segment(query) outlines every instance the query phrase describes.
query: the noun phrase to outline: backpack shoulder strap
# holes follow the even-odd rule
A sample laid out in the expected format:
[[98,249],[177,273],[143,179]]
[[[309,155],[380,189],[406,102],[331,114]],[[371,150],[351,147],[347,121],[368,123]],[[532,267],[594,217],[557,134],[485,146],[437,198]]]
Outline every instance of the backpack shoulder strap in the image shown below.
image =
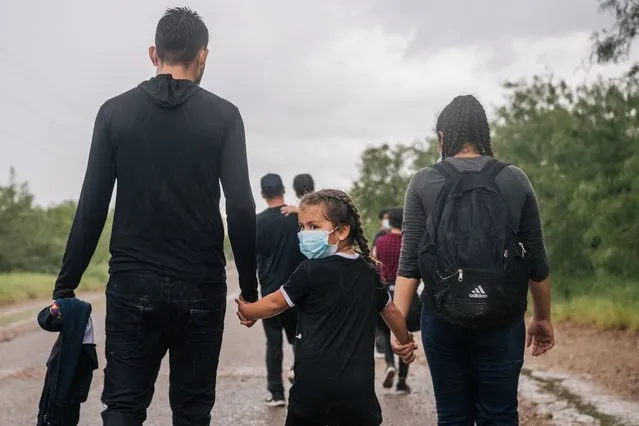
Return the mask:
[[482,169],[481,172],[489,175],[494,180],[497,176],[504,168],[509,165],[493,159],[490,159],[487,163]]
[[454,179],[459,173],[455,166],[446,161],[442,161],[431,166],[439,172],[448,180]]

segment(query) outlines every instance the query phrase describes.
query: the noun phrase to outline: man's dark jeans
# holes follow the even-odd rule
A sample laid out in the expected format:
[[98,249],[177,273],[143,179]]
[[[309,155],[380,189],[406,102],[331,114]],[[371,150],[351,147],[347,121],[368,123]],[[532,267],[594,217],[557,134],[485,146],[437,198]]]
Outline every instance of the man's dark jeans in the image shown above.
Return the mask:
[[518,406],[517,395],[519,376],[523,364],[525,335],[525,327],[523,315],[504,329],[470,330],[452,324],[431,313],[424,311],[422,315],[421,330],[423,343],[429,365],[436,399],[439,425],[473,426],[475,421],[478,426],[487,425],[518,425]]
[[169,351],[170,373],[169,399],[173,415],[173,425],[209,426],[215,398],[216,375],[222,339],[226,306],[226,283],[197,284],[177,281],[149,273],[138,273],[120,272],[111,276],[106,289],[106,359],[105,378],[102,399],[105,409],[102,414],[104,426],[133,426],[142,425],[146,418],[146,411],[152,400],[155,383],[163,356]]
[[297,309],[289,309],[274,317],[262,320],[266,336],[267,342],[266,358],[267,370],[268,391],[276,395],[284,395],[284,388],[282,378],[283,348],[283,331],[286,336],[288,342],[294,346],[297,322]]

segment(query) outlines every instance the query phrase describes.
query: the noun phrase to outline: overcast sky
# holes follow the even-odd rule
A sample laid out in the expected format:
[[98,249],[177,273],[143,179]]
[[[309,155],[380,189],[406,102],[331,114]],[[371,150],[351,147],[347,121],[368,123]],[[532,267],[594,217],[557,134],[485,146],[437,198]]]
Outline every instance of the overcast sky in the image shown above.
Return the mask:
[[549,70],[576,83],[600,73],[615,74],[620,68],[594,68],[587,77],[580,66],[589,54],[591,32],[609,24],[610,17],[598,13],[596,0],[454,0],[433,2],[424,0],[239,0],[194,1],[175,4],[162,1],[4,0],[0,20],[0,180],[6,181],[10,165],[16,167],[19,179],[28,180],[39,204],[47,204],[78,197],[84,173],[95,113],[103,102],[153,76],[154,70],[147,57],[147,48],[153,41],[156,23],[166,7],[187,4],[202,14],[210,33],[210,53],[202,86],[234,102],[240,109],[245,121],[252,182],[258,208],[265,207],[259,196],[259,177],[268,172],[280,173],[289,188],[295,173],[311,172],[319,187],[348,188],[357,175],[358,154],[368,145],[384,142],[409,142],[431,134],[436,113],[458,93],[473,93],[490,109],[504,100],[500,84],[506,79],[517,79]]

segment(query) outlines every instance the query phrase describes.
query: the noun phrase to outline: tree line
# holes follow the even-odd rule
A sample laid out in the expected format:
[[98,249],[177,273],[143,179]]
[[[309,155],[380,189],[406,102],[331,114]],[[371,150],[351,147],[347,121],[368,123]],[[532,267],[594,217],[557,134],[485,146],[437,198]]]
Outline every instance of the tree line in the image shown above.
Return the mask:
[[[66,244],[68,235],[77,205],[74,201],[67,201],[48,207],[42,207],[35,204],[34,197],[29,188],[28,183],[17,180],[15,170],[11,169],[7,183],[0,183],[0,273],[17,272],[30,272],[52,274],[58,273]],[[112,214],[110,214],[103,234],[98,244],[95,255],[92,260],[92,264],[103,265],[108,262],[108,241],[110,237]]]

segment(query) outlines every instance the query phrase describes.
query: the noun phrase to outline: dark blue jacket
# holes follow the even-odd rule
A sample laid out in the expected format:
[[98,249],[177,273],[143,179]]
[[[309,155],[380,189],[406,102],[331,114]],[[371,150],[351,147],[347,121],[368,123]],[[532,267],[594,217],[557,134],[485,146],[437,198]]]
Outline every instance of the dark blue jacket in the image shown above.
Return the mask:
[[60,312],[60,318],[52,315],[48,306],[38,314],[38,323],[45,330],[59,333],[47,362],[47,373],[39,406],[38,421],[37,426],[76,426],[79,422],[80,404],[86,401],[92,380],[93,372],[98,366],[96,349],[92,339],[88,343],[84,343],[85,333],[90,321],[91,308],[90,304],[76,298],[56,299]]

